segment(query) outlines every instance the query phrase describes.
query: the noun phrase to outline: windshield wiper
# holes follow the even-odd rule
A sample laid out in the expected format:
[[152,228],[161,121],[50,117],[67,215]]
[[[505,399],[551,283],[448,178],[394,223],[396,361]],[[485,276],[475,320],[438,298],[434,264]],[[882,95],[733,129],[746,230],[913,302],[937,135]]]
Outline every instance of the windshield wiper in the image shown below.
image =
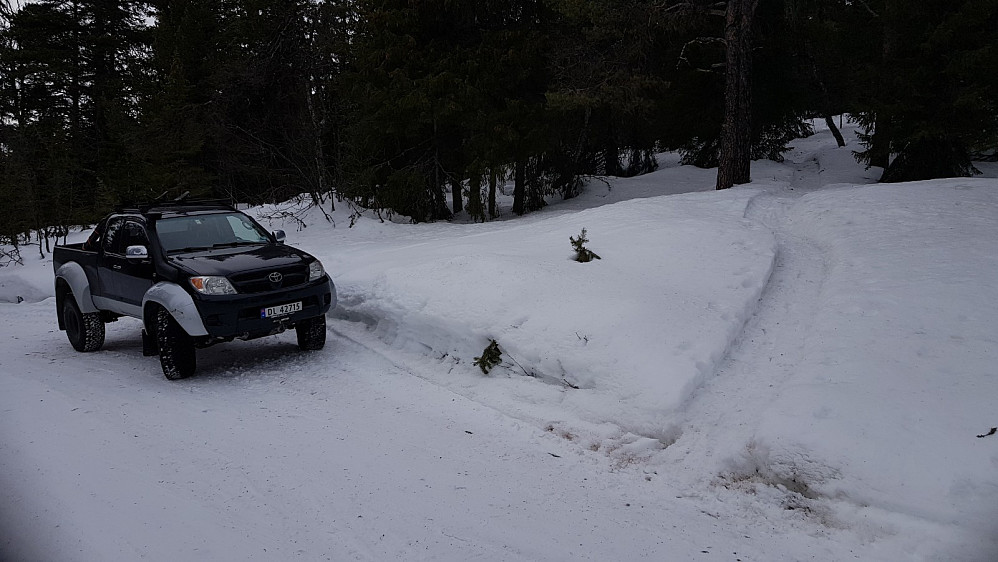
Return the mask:
[[263,242],[246,241],[239,241],[213,244],[212,247],[213,248],[235,247],[245,245],[259,245],[267,243]]
[[168,254],[179,253],[186,253],[200,251],[204,251],[212,249],[211,247],[201,246],[188,246],[188,247],[172,249],[167,251]]
[[233,242],[217,243],[209,246],[191,246],[167,250],[167,254],[202,251],[206,251],[219,248],[226,248],[247,245],[262,245],[268,243],[265,241],[254,242],[252,241],[237,241]]

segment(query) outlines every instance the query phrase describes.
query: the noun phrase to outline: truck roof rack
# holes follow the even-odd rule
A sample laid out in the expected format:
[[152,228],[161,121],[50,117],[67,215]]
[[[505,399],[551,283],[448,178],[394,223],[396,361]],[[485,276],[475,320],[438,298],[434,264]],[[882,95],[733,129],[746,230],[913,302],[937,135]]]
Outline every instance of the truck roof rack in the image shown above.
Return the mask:
[[170,210],[184,208],[192,208],[202,206],[222,206],[230,208],[234,208],[233,202],[229,199],[186,199],[189,192],[185,192],[182,196],[170,201],[155,201],[136,204],[119,205],[117,212],[136,212],[141,214],[145,214],[154,209]]

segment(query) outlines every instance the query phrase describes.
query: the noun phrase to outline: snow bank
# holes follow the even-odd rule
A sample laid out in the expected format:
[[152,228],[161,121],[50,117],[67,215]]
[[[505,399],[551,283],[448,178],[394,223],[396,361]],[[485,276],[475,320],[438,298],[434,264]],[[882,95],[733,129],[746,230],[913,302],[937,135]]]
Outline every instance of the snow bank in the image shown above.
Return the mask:
[[44,286],[28,280],[18,274],[1,276],[0,279],[0,302],[7,303],[38,302],[49,296],[43,289]]
[[[393,347],[431,355],[454,368],[439,381],[456,389],[481,383],[482,373],[472,363],[492,339],[497,340],[507,362],[494,378],[528,374],[565,392],[556,398],[564,415],[593,424],[611,423],[630,432],[668,441],[671,430],[665,421],[712,372],[754,307],[771,271],[775,250],[773,234],[742,217],[754,190],[735,190],[724,193],[690,194],[622,202],[550,218],[541,216],[525,222],[449,229],[446,237],[400,245],[373,258],[363,245],[350,247],[349,231],[334,230],[336,280],[341,297],[340,318],[362,322]],[[603,258],[587,264],[574,262],[569,238],[578,234],[586,227],[591,249]]]
[[[21,246],[19,252],[21,263],[12,263],[0,268],[0,303],[29,303],[40,302],[46,298],[54,296],[54,277],[51,254],[47,254],[44,258],[39,255],[37,242]],[[83,242],[87,237],[90,231],[73,231],[66,237],[69,243]],[[9,251],[13,249],[9,246],[5,246],[4,250]],[[61,238],[57,243],[63,243]]]
[[976,438],[997,424],[998,374],[995,361],[998,351],[998,182],[992,179],[957,179],[830,190],[804,196],[787,216],[793,232],[813,240],[827,251],[830,266],[801,364],[772,407],[763,413],[751,459],[741,460],[779,480],[796,482],[813,492],[861,506],[872,506],[919,518],[981,531],[976,537],[994,538],[998,511],[998,437]]

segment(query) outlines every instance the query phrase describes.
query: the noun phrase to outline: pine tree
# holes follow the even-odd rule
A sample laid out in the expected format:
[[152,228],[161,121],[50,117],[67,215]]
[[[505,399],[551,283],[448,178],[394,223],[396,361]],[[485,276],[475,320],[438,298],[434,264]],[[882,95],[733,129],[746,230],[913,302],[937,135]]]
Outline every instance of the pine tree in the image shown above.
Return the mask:
[[[555,150],[546,152],[542,161],[542,171],[549,176],[552,190],[566,198],[575,196],[582,185],[578,177],[586,175],[629,175],[654,169],[655,164],[644,159],[639,154],[655,149],[661,122],[656,101],[668,93],[668,85],[662,71],[664,59],[661,54],[662,31],[649,16],[654,4],[641,0],[614,1],[600,0],[559,0],[552,3],[556,18],[550,32],[552,36],[550,61],[552,82],[548,98],[548,109],[552,114]],[[623,168],[622,157],[627,153],[629,168]]]
[[445,204],[444,190],[462,184],[473,173],[478,174],[530,159],[542,136],[534,133],[544,125],[539,113],[543,103],[544,79],[539,77],[537,11],[541,4],[535,0],[483,3],[468,0],[451,2],[361,2],[349,69],[344,77],[352,110],[344,143],[349,151],[343,164],[345,172],[344,194],[368,205],[392,209],[419,221],[446,218],[452,214]]
[[937,0],[911,5],[885,0],[870,4],[865,14],[875,27],[880,42],[872,47],[871,63],[860,69],[871,96],[857,90],[857,116],[868,132],[861,138],[868,149],[858,155],[862,162],[886,168],[881,181],[907,181],[939,177],[972,175],[975,171],[970,160],[973,151],[998,145],[998,112],[989,101],[998,96],[998,86],[993,69],[998,62],[994,47],[998,40],[998,3],[994,0],[949,2]]
[[223,17],[222,3],[200,0],[179,0],[161,3],[157,8],[152,57],[155,77],[143,107],[146,125],[141,146],[152,191],[157,194],[170,193],[176,196],[188,191],[195,197],[222,194],[213,192],[221,172],[223,114],[215,96],[224,81],[225,47],[222,36]]

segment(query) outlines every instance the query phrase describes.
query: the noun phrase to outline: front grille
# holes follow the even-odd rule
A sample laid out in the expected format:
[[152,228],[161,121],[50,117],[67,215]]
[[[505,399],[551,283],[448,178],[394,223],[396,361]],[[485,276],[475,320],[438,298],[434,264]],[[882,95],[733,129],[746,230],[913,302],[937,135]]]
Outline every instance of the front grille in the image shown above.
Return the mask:
[[[308,279],[308,265],[294,265],[231,275],[229,279],[238,292],[242,294],[249,294],[266,292],[284,288],[289,288],[305,284]],[[281,274],[281,280],[275,283],[269,278],[275,272]]]

